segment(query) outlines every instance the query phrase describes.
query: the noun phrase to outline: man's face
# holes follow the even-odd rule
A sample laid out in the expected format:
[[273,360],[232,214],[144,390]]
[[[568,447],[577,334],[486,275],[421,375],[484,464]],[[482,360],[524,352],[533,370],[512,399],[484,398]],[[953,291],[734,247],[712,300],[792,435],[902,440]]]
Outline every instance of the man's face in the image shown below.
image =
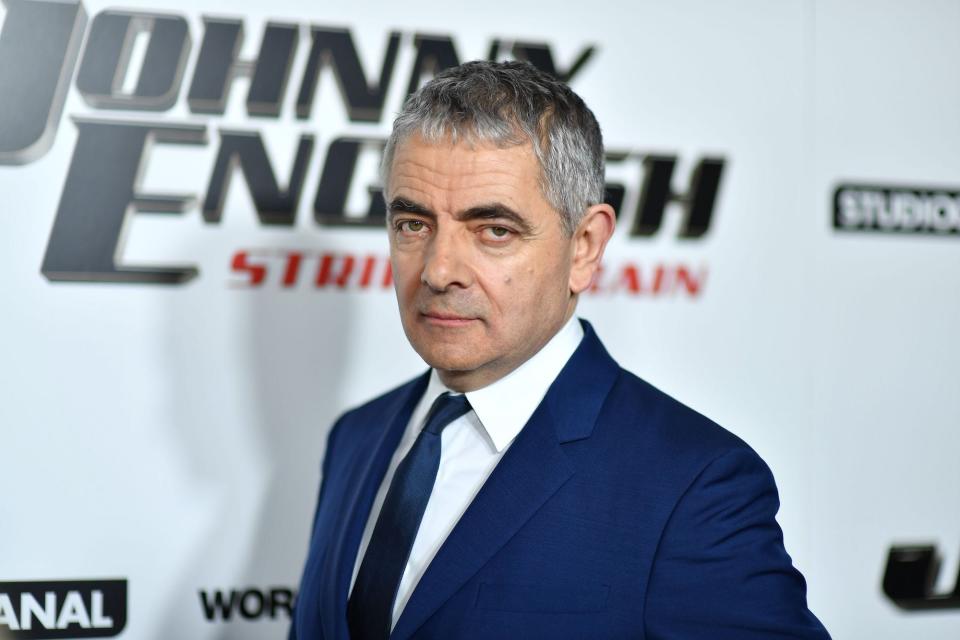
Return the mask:
[[413,136],[399,145],[394,156],[387,197],[392,268],[403,327],[413,347],[426,362],[437,369],[447,386],[464,391],[483,387],[506,375],[538,351],[572,314],[576,300],[570,289],[571,262],[574,254],[574,241],[564,236],[559,215],[543,197],[539,185],[540,168],[530,144],[501,148],[488,144],[431,144]]

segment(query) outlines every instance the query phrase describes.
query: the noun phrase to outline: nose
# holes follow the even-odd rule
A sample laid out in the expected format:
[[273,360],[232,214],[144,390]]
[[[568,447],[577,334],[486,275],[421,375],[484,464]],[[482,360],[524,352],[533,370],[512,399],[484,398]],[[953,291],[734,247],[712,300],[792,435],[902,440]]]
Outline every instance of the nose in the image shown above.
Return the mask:
[[456,228],[445,228],[441,225],[430,240],[427,246],[421,276],[421,282],[435,292],[442,292],[452,287],[468,288],[473,282],[473,273],[470,263],[470,247],[467,236]]

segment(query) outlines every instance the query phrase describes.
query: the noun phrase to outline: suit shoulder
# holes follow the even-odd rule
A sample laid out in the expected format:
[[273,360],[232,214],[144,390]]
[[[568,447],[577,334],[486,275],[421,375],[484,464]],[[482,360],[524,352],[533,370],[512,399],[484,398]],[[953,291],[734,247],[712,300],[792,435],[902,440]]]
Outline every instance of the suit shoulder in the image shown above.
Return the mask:
[[410,400],[413,395],[420,396],[416,393],[418,385],[425,385],[427,375],[421,375],[398,386],[356,407],[346,410],[334,422],[328,433],[325,461],[331,459],[329,452],[335,449],[341,450],[344,446],[349,449],[367,442],[388,425],[390,419],[401,411],[405,402]]
[[745,441],[707,417],[628,371],[621,369],[619,377],[607,400],[604,411],[612,411],[621,425],[621,429],[639,439],[647,446],[652,445],[664,455],[675,461],[682,460],[704,464],[733,451],[740,451],[759,457]]

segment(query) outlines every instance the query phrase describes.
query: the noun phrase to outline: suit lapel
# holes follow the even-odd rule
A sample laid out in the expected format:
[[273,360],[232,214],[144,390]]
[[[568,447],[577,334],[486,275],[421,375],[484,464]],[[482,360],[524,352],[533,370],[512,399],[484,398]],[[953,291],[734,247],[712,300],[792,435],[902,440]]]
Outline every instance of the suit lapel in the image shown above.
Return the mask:
[[345,517],[340,528],[334,535],[323,563],[322,574],[324,578],[321,609],[324,613],[321,617],[324,637],[333,639],[348,638],[346,613],[350,582],[360,541],[375,497],[394,453],[400,441],[414,409],[425,390],[429,377],[429,371],[408,386],[382,416],[386,428],[376,430],[369,444],[361,447],[352,468],[343,509]]
[[441,547],[422,577],[391,634],[391,640],[404,640],[414,633],[496,553],[573,474],[574,470],[560,444],[589,436],[605,399],[620,369],[602,347],[589,324],[584,322],[585,335],[583,341],[548,391],[546,396],[498,464]]

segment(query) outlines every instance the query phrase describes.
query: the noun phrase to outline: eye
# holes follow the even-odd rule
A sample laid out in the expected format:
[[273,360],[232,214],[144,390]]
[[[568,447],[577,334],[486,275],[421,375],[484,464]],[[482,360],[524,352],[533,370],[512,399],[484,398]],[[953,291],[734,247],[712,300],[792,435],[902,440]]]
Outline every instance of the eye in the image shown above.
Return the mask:
[[513,233],[511,229],[501,226],[489,226],[482,229],[487,238],[500,241],[506,239]]
[[397,230],[402,233],[408,233],[417,234],[423,231],[426,227],[425,222],[418,220],[401,220],[396,225]]

